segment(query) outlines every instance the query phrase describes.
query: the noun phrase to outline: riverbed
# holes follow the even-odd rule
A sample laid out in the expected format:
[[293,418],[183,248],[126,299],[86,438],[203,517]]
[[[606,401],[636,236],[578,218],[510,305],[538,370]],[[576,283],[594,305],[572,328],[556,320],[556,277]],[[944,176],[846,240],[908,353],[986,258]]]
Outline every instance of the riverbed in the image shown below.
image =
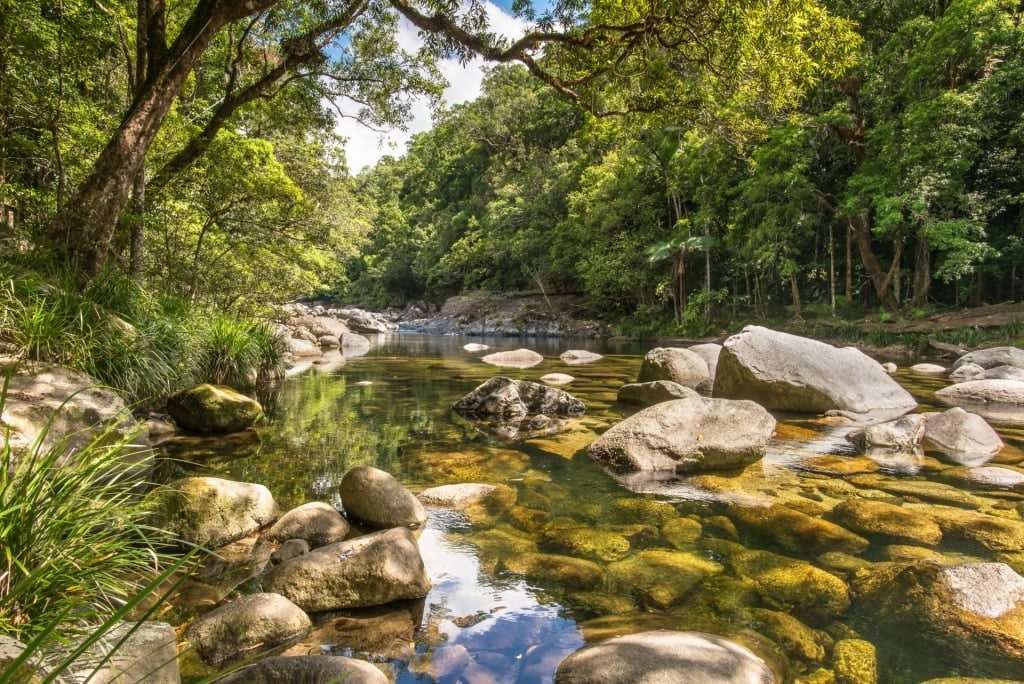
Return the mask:
[[[827,670],[831,644],[844,637],[874,638],[851,619],[796,611],[798,625],[779,629],[789,612],[722,570],[709,571],[686,587],[653,578],[627,563],[673,552],[715,565],[713,540],[786,554],[842,574],[814,553],[780,547],[778,540],[736,529],[725,512],[747,496],[812,513],[851,493],[892,501],[900,498],[886,483],[934,483],[950,465],[930,454],[874,459],[859,455],[845,437],[850,425],[813,416],[779,416],[779,430],[763,460],[741,472],[640,481],[614,477],[587,458],[585,447],[599,434],[639,408],[616,403],[617,388],[635,380],[647,345],[580,340],[446,337],[393,334],[375,338],[369,352],[328,370],[310,369],[259,395],[268,419],[259,429],[227,438],[178,438],[164,447],[166,477],[205,474],[267,485],[284,510],[308,501],[326,501],[342,507],[336,489],[347,469],[369,464],[389,472],[414,492],[443,483],[478,482],[510,485],[515,491],[515,506],[463,514],[435,508],[418,541],[434,588],[425,600],[386,608],[318,616],[318,630],[288,653],[337,653],[373,661],[397,682],[550,682],[560,660],[588,642],[644,629],[697,629],[727,636],[755,650],[789,682]],[[558,434],[510,442],[452,413],[452,403],[495,374],[533,381],[554,371],[575,377],[564,389],[587,404],[587,412]],[[916,682],[949,674],[937,654],[879,643],[879,682]],[[934,547],[911,549],[873,543],[860,561],[877,562],[932,555],[946,562],[1007,559],[950,541]],[[932,395],[949,381],[901,370],[895,375],[925,409],[943,410]],[[484,353],[524,347],[540,352],[545,361],[529,369],[496,368],[480,360]],[[565,567],[539,567],[523,560],[544,554],[581,558],[606,573],[595,586]],[[1007,446],[993,463],[1019,469],[1024,457],[1021,425],[995,425]],[[971,491],[970,498],[1018,519],[1024,496],[1014,491]],[[567,365],[558,355],[572,348],[603,353],[602,360],[582,365]],[[920,494],[901,497],[910,506],[930,505]],[[467,353],[464,344],[487,343],[487,352]],[[596,531],[582,539],[579,530]]]

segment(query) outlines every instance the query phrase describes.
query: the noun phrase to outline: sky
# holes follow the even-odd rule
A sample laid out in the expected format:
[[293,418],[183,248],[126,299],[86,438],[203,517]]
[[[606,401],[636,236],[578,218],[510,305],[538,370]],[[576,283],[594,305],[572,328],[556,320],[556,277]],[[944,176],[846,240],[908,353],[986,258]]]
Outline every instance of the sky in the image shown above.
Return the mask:
[[[405,154],[407,144],[414,134],[428,130],[432,125],[431,113],[425,100],[413,103],[413,118],[405,131],[395,129],[382,134],[362,126],[350,119],[343,119],[337,131],[346,138],[345,150],[349,169],[354,174],[368,166],[372,166],[385,155],[399,157]],[[484,62],[477,58],[465,66],[453,59],[444,61],[440,66],[449,85],[444,94],[445,104],[452,105],[474,100],[481,92]],[[522,35],[526,26],[525,22],[509,13],[510,0],[487,1],[492,30],[496,33],[514,38]],[[400,29],[399,44],[413,53],[420,44],[416,29],[404,21]]]

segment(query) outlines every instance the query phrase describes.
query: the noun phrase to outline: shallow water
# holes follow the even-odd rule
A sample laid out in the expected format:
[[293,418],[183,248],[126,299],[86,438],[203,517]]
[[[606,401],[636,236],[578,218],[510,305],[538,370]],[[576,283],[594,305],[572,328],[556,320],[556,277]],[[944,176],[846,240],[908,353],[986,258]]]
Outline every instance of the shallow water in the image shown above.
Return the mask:
[[[320,630],[289,653],[328,652],[370,659],[400,682],[549,682],[559,661],[588,641],[651,628],[696,629],[718,633],[750,646],[791,682],[828,665],[828,647],[834,639],[867,635],[838,619],[800,615],[816,645],[796,644],[763,627],[764,609],[785,613],[788,608],[759,599],[740,581],[716,569],[686,588],[654,586],[632,591],[622,578],[628,554],[685,553],[695,561],[717,565],[709,546],[668,541],[666,522],[680,517],[694,522],[702,539],[738,540],[750,549],[770,549],[817,563],[814,553],[779,549],[774,541],[737,533],[724,513],[736,501],[771,501],[813,511],[825,508],[838,487],[871,491],[891,480],[926,482],[947,466],[930,455],[899,459],[858,457],[843,436],[849,427],[805,416],[779,416],[779,432],[763,461],[741,472],[700,477],[615,478],[590,461],[584,449],[594,437],[636,409],[615,404],[617,388],[635,380],[646,347],[590,341],[534,340],[391,335],[378,338],[369,352],[331,371],[309,370],[261,397],[268,414],[267,424],[241,437],[178,439],[164,447],[166,455],[183,461],[168,462],[165,477],[204,473],[267,485],[284,510],[312,499],[340,504],[336,488],[347,469],[364,463],[388,471],[413,490],[456,482],[507,483],[517,491],[517,505],[507,510],[463,515],[435,508],[419,542],[434,587],[427,599],[387,610],[355,611],[319,617]],[[586,403],[587,413],[558,435],[511,443],[489,434],[449,411],[452,403],[495,374],[533,380],[555,371],[576,377],[565,389]],[[892,649],[880,643],[881,682],[916,682],[945,673],[931,653]],[[570,570],[522,566],[534,551],[582,556],[611,574],[596,587]],[[546,356],[541,365],[521,370],[496,368],[479,360],[483,353],[528,347]],[[927,408],[946,381],[901,371],[896,377]],[[1014,466],[1022,461],[1020,425],[998,427],[1007,445],[995,463]],[[579,528],[608,532],[608,544],[566,548],[564,536]],[[600,362],[569,366],[557,357],[563,350],[584,348],[606,354]],[[974,492],[970,494],[1004,509],[1021,508],[1014,492]],[[944,542],[935,551],[949,558],[995,559]],[[889,560],[896,551],[874,544],[864,557]],[[483,341],[492,346],[487,352],[466,353],[463,344]],[[920,505],[921,493],[904,499]]]

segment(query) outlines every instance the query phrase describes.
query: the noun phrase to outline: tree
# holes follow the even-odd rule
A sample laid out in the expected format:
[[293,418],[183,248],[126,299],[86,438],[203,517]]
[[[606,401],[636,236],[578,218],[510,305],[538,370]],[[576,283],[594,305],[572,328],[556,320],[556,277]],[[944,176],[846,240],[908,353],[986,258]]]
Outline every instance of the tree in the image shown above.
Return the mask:
[[[489,32],[481,0],[472,0],[462,12],[443,0],[351,0],[335,4],[297,3],[294,7],[322,15],[323,19],[304,32],[290,35],[283,24],[281,45],[267,55],[271,60],[287,62],[290,54],[322,60],[330,45],[344,44],[343,35],[363,16],[379,21],[393,9],[422,30],[433,54],[480,55],[495,62],[522,62],[536,76],[565,95],[596,111],[643,109],[679,104],[691,110],[726,95],[735,106],[772,106],[791,101],[816,78],[819,67],[843,62],[853,36],[848,24],[833,18],[811,0],[790,0],[778,3],[744,2],[699,3],[687,0],[647,3],[596,2],[584,11],[575,0],[561,0],[539,19],[534,30],[509,43]],[[60,209],[49,226],[53,241],[85,278],[93,277],[105,265],[117,222],[127,202],[132,185],[171,108],[197,64],[224,29],[245,33],[255,18],[268,17],[285,5],[279,0],[199,0],[183,20],[173,39],[163,48],[164,26],[171,33],[163,0],[140,3],[138,35],[154,39],[159,49],[148,49],[146,75],[118,127],[69,201]],[[683,86],[682,99],[671,93]],[[646,87],[655,83],[662,85],[657,91]]]

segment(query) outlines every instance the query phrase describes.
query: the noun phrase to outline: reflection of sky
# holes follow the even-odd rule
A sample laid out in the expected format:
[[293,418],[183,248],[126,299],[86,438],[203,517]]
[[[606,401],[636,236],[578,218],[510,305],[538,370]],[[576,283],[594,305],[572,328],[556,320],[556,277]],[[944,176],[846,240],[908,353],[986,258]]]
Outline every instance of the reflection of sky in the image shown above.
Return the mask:
[[[560,661],[583,645],[582,632],[572,620],[560,616],[561,606],[550,602],[541,603],[527,584],[519,579],[500,583],[481,571],[474,548],[448,532],[465,524],[459,514],[443,509],[429,509],[430,521],[419,540],[423,560],[434,585],[426,600],[425,619],[439,614],[444,616],[439,626],[448,648],[459,646],[466,648],[472,658],[486,654],[503,656],[512,670],[496,672],[505,681],[521,683],[552,682],[555,668]],[[476,624],[459,628],[453,619],[482,614],[487,616]],[[437,681],[460,681],[458,672],[452,672],[448,678],[442,677]],[[397,682],[416,681],[412,674],[400,675]]]

